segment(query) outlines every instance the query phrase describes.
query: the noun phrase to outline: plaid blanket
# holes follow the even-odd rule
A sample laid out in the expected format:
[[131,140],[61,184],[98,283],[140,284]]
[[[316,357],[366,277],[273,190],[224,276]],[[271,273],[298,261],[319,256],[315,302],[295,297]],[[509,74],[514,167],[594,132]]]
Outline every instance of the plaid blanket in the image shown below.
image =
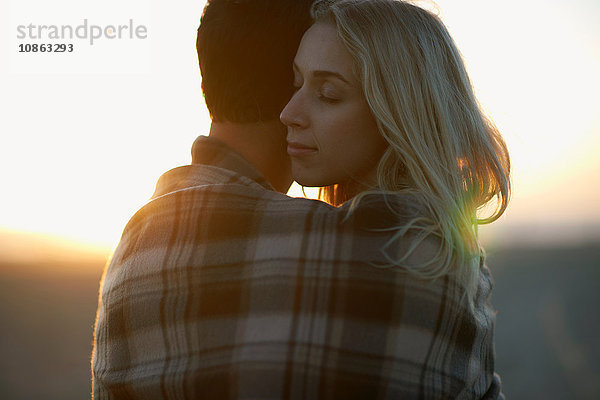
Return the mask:
[[466,399],[502,397],[499,378],[494,372],[493,325],[496,317],[488,302],[492,285],[488,269],[482,264],[475,312],[470,311],[461,288],[450,276],[432,281],[419,280],[401,269],[381,267],[387,260],[381,248],[403,249],[407,243],[389,243],[391,233],[382,228],[397,225],[423,211],[413,199],[400,196],[368,195],[350,215],[347,205],[337,208],[315,200],[291,198],[273,191],[267,181],[241,156],[214,139],[199,137],[194,146],[193,164],[172,170],[160,177],[154,197],[131,218],[105,272],[101,288],[96,326],[92,367],[94,399]]

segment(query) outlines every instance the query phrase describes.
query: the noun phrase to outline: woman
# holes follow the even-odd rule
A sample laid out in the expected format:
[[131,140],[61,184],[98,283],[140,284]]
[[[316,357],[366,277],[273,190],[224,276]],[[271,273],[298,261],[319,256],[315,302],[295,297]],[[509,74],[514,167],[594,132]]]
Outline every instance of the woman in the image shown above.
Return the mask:
[[[504,141],[491,121],[485,117],[477,103],[460,55],[444,26],[438,18],[425,10],[405,2],[390,0],[348,0],[344,1],[317,1],[313,7],[314,24],[305,34],[299,47],[294,64],[296,92],[281,114],[281,121],[288,126],[288,152],[292,158],[294,179],[304,186],[321,186],[321,198],[335,205],[351,199],[356,203],[367,193],[372,191],[412,195],[425,206],[430,216],[429,221],[414,221],[414,228],[440,238],[441,249],[429,265],[414,269],[414,273],[427,277],[436,277],[458,270],[472,300],[476,286],[481,251],[477,237],[477,225],[495,221],[506,209],[510,191],[508,154]],[[487,218],[478,218],[477,211],[497,198],[495,211]]]
[[[288,128],[288,148],[295,180],[304,186],[319,186],[321,199],[337,206],[351,199],[349,210],[356,210],[365,199],[379,196],[385,199],[389,221],[402,212],[394,198],[410,198],[421,211],[398,225],[374,227],[392,231],[389,243],[385,250],[390,267],[408,270],[414,277],[433,280],[450,277],[462,288],[460,297],[466,314],[450,318],[471,318],[491,344],[493,327],[493,312],[483,297],[489,296],[489,273],[483,265],[483,251],[478,242],[477,225],[495,222],[506,209],[510,193],[510,163],[506,146],[496,127],[483,113],[476,100],[460,54],[442,22],[430,12],[406,2],[393,0],[316,0],[312,12],[314,23],[303,37],[294,61],[295,93],[281,114],[281,120]],[[485,388],[472,388],[471,395],[475,397],[497,397],[499,389],[488,383]],[[491,204],[496,208],[486,217],[478,216],[477,211]],[[481,363],[493,363],[493,349],[491,359],[482,353]],[[474,369],[491,367],[469,365]],[[477,325],[482,319],[491,323]]]

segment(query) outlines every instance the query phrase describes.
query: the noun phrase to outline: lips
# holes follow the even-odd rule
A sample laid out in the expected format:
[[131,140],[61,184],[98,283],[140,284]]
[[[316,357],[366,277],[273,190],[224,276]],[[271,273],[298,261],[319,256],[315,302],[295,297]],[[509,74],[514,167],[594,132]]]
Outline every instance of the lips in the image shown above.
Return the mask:
[[288,141],[287,152],[290,156],[294,157],[298,157],[305,156],[316,153],[318,150],[317,148],[308,146],[298,142],[292,141]]

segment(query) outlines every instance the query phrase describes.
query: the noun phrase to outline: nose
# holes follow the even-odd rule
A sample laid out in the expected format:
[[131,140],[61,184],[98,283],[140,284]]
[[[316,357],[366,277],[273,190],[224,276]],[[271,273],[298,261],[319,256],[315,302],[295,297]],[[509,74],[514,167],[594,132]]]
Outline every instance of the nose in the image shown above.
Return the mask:
[[306,125],[306,119],[304,115],[304,111],[302,107],[301,101],[300,90],[297,90],[293,95],[287,104],[282,111],[280,115],[280,119],[283,124],[291,128],[297,128],[302,127]]

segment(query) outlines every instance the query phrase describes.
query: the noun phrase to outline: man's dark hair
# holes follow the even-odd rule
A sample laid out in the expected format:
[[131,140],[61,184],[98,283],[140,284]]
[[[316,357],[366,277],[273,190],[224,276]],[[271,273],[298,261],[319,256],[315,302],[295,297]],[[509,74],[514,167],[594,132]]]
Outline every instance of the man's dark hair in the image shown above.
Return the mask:
[[202,88],[207,106],[213,121],[220,122],[226,121],[240,123],[277,120],[281,111],[291,96],[293,80],[292,63],[301,38],[310,23],[309,11],[312,0],[209,0],[202,16],[197,38],[197,48],[202,78]]

